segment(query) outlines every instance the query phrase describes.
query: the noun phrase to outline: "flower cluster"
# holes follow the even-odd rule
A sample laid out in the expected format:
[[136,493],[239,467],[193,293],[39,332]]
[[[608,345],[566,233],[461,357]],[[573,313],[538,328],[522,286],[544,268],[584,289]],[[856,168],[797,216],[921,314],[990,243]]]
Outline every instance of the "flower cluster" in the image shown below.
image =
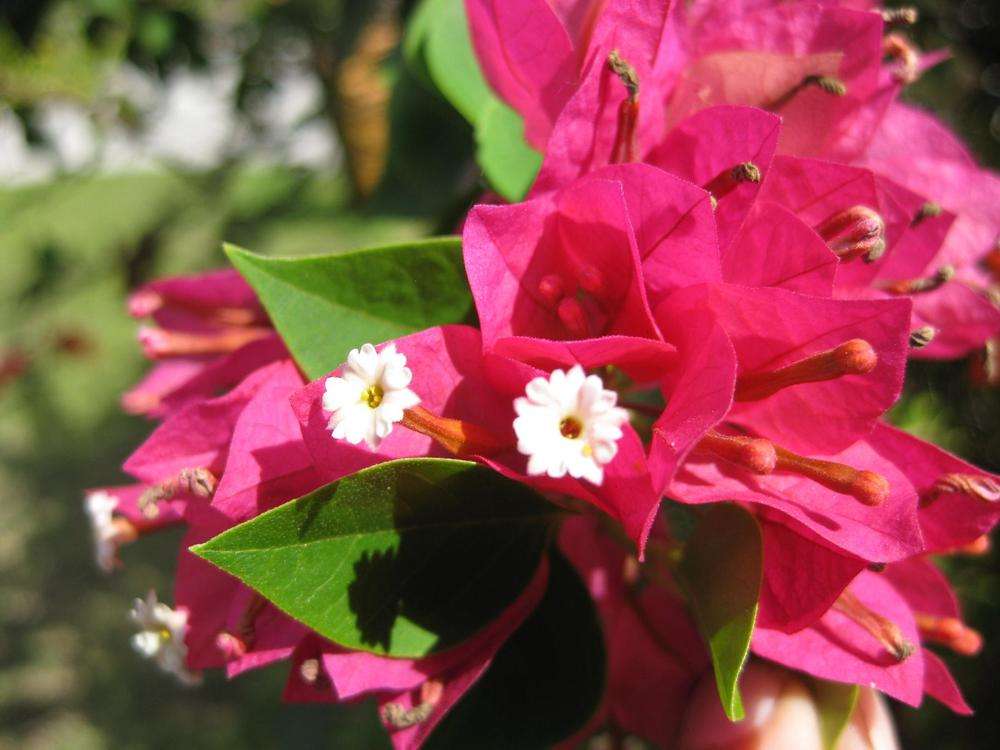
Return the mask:
[[602,628],[607,673],[597,705],[576,738],[609,729],[673,747],[693,685],[713,668],[693,592],[675,584],[692,552],[675,514],[699,523],[708,504],[735,503],[760,532],[760,585],[750,650],[755,656],[822,679],[871,687],[913,706],[928,694],[962,714],[970,710],[931,644],[974,655],[982,639],[962,621],[953,591],[928,556],[983,552],[1000,513],[1000,479],[886,424],[883,417],[899,396],[909,357],[954,358],[993,346],[1000,331],[995,285],[1000,179],[976,166],[963,146],[930,116],[896,100],[901,89],[942,56],[923,53],[890,25],[906,18],[863,2],[823,3],[632,0],[466,0],[473,43],[489,84],[524,118],[526,139],[545,156],[538,178],[523,203],[474,206],[463,223],[462,254],[479,326],[440,325],[334,354],[342,366],[307,383],[282,321],[234,271],[154,282],[133,294],[130,310],[157,322],[139,336],[156,367],[125,399],[126,408],[163,420],[123,466],[138,484],[90,492],[87,503],[101,569],[114,569],[121,546],[167,525],[185,525],[172,610],[152,597],[136,603],[136,648],[188,683],[203,669],[224,668],[230,676],[280,660],[291,661],[287,700],[348,701],[373,695],[396,748],[419,748],[539,610],[559,573],[554,557],[543,557],[519,594],[456,646],[407,658],[339,642],[292,610],[189,550],[338,480],[398,459],[458,457],[531,489],[560,509],[559,549],[585,584]]

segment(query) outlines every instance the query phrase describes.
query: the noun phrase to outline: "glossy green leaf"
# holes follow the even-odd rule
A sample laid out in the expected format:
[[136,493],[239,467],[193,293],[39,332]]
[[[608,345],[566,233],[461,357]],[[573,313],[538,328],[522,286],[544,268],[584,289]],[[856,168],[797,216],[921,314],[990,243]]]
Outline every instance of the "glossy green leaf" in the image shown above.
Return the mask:
[[496,617],[518,596],[535,573],[558,511],[528,487],[472,462],[440,459],[406,459],[382,463],[342,479],[221,534],[191,550],[250,586],[292,617],[344,647],[397,657],[419,658],[465,640]]
[[434,22],[429,30],[425,55],[429,74],[444,96],[470,123],[478,123],[490,101],[495,98],[480,69],[471,43],[464,2],[438,1]]
[[572,566],[559,553],[552,553],[548,588],[537,609],[499,651],[486,672],[473,688],[442,721],[429,738],[426,748],[476,748],[480,750],[543,750],[581,729],[594,713],[603,694],[606,665],[602,631],[592,600]]
[[462,263],[460,239],[448,237],[432,239],[332,255],[289,258],[262,257],[233,246],[226,246],[227,257],[255,290],[296,361],[312,379],[338,368],[350,350],[366,342],[378,343],[437,325],[459,322],[468,316],[473,306]]
[[680,584],[688,596],[696,623],[710,651],[718,690],[726,715],[733,721],[743,719],[744,712],[738,685],[738,679],[749,652],[750,642],[757,614],[763,563],[761,531],[755,519],[743,509],[735,505],[723,504],[714,506],[701,517],[695,530],[684,546],[684,554],[677,571]]
[[857,685],[833,682],[810,677],[809,685],[818,709],[823,746],[825,750],[834,750],[856,707],[860,691]]
[[525,142],[523,118],[495,95],[482,74],[471,43],[464,3],[451,0],[425,0],[416,11],[408,27],[403,49],[413,69],[427,76],[448,101],[474,126],[477,146],[477,160],[491,186],[509,201],[521,200],[534,180],[541,163],[541,155]]
[[542,156],[528,145],[523,134],[523,119],[511,108],[494,97],[486,108],[476,127],[477,159],[492,187],[506,199],[513,202],[522,200],[536,177],[542,161]]

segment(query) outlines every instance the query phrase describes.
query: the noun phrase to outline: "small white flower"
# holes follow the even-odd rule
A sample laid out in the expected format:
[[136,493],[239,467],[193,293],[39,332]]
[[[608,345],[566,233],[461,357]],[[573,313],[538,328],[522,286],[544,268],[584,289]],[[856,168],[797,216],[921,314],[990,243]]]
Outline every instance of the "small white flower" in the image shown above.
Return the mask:
[[173,674],[183,685],[197,685],[201,679],[200,673],[190,671],[185,664],[187,650],[184,639],[187,628],[188,613],[183,610],[175,610],[158,601],[155,591],[150,591],[145,600],[137,598],[130,613],[131,618],[139,628],[139,632],[132,636],[131,643],[136,651],[146,658],[154,660],[163,671]]
[[526,397],[517,398],[513,403],[517,416],[513,424],[518,441],[518,450],[529,458],[527,469],[529,475],[543,475],[559,478],[568,474],[575,478],[582,478],[600,486],[603,480],[603,467],[613,459],[617,452],[617,442],[623,435],[621,427],[628,419],[628,411],[616,406],[617,394],[604,388],[602,380],[596,375],[587,376],[578,364],[566,372],[554,369],[549,378],[537,377],[526,385]]
[[324,411],[331,414],[328,425],[333,437],[357,444],[364,440],[371,449],[377,449],[381,441],[391,433],[393,425],[403,419],[404,411],[420,403],[420,398],[408,387],[412,380],[412,373],[406,365],[406,356],[396,351],[395,344],[388,344],[379,353],[371,343],[350,351],[347,362],[342,366],[342,376],[327,378],[322,404]]
[[118,547],[117,533],[113,521],[113,513],[119,502],[118,498],[104,491],[97,491],[87,495],[85,502],[85,508],[90,521],[93,539],[95,558],[98,568],[106,573],[111,573],[116,568]]

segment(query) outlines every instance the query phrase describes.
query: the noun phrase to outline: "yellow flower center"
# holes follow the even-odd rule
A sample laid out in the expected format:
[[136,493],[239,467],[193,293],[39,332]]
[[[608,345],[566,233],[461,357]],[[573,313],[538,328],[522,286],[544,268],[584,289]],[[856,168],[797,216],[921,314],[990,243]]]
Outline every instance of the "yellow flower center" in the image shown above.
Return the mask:
[[576,439],[581,436],[583,429],[582,423],[575,417],[569,416],[562,419],[559,426],[561,435],[570,439]]
[[160,640],[164,643],[168,642],[172,640],[172,634],[169,629],[164,627],[158,633]]
[[378,384],[370,386],[364,390],[361,396],[361,401],[371,408],[374,409],[380,405],[384,396],[384,391]]

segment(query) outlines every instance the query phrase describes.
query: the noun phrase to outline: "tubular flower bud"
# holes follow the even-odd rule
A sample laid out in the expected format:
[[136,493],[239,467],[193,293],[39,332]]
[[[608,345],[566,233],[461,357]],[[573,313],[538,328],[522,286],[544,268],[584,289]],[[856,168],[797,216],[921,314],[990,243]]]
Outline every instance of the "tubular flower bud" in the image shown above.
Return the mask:
[[725,198],[732,191],[741,184],[748,183],[758,184],[762,178],[761,170],[755,163],[747,161],[724,170],[718,175],[702,187],[710,194],[713,210],[718,206],[718,200]]
[[843,261],[849,261],[860,256],[867,262],[873,262],[879,259],[885,251],[885,223],[881,216],[870,208],[858,205],[847,209],[831,216],[815,227],[815,231],[826,241],[831,250]]
[[933,326],[923,326],[912,331],[909,337],[909,344],[910,348],[919,349],[924,347],[931,343],[936,335],[937,331]]
[[956,554],[960,554],[972,556],[981,556],[989,553],[992,547],[991,541],[989,536],[984,534],[971,542],[950,551]]
[[302,661],[299,670],[299,675],[304,682],[309,685],[316,685],[322,673],[319,660],[315,658],[310,658]]
[[533,476],[546,475],[559,479],[566,475],[600,485],[604,477],[604,466],[614,459],[618,449],[617,443],[623,436],[622,425],[628,421],[628,412],[617,405],[617,392],[605,389],[602,379],[596,375],[586,375],[582,367],[576,365],[567,372],[559,369],[553,371],[549,378],[539,377],[530,381],[525,388],[526,396],[515,399],[514,406],[517,416],[513,424],[519,452],[529,457],[526,473]]
[[617,131],[610,159],[611,163],[627,163],[635,161],[637,156],[637,126],[639,114],[639,80],[634,68],[620,56],[617,50],[612,50],[608,58],[608,66],[613,73],[617,75],[626,89],[628,96],[619,104],[617,122]]
[[740,376],[736,386],[735,397],[737,401],[757,401],[768,397],[785,388],[806,383],[828,381],[847,375],[863,375],[872,372],[878,364],[878,356],[869,343],[861,339],[852,339],[834,348],[772,371],[747,373]]
[[163,671],[173,674],[183,685],[195,685],[201,681],[201,675],[189,670],[186,665],[187,648],[183,640],[187,629],[188,613],[183,610],[175,610],[158,601],[155,591],[150,591],[145,600],[137,598],[129,615],[140,631],[132,637],[131,643],[134,649],[143,656],[156,662]]
[[830,76],[808,75],[786,92],[770,103],[765,108],[775,112],[779,111],[803,90],[811,86],[815,86],[827,94],[839,97],[845,96],[847,92],[847,85],[838,78]]
[[922,639],[948,647],[957,653],[966,656],[972,656],[978,654],[983,644],[983,638],[979,632],[967,626],[958,619],[953,617],[939,617],[922,613],[915,613],[915,618],[919,633]]
[[697,449],[712,453],[721,458],[744,467],[757,474],[770,474],[774,469],[777,462],[777,457],[774,445],[769,441],[765,439],[723,434],[715,430],[711,430],[698,442]]
[[906,639],[898,626],[890,620],[874,612],[866,606],[850,591],[844,591],[834,603],[833,608],[842,613],[869,632],[875,639],[879,641],[894,658],[901,662],[910,656],[915,650],[915,646]]
[[936,217],[941,215],[943,209],[940,204],[932,201],[926,201],[921,207],[911,222],[911,226],[915,226],[927,219]]
[[226,658],[230,660],[242,657],[252,648],[256,638],[256,631],[255,622],[257,617],[267,604],[266,600],[255,592],[241,616],[235,633],[224,631],[219,633],[216,637],[216,645]]
[[138,339],[146,356],[151,359],[161,359],[173,357],[226,354],[271,334],[271,330],[263,327],[234,327],[226,327],[220,331],[208,333],[195,333],[176,331],[152,327],[141,327],[138,333]]
[[919,278],[886,282],[882,284],[882,289],[891,294],[900,295],[908,295],[932,291],[936,290],[953,278],[955,273],[954,266],[946,265],[938,269],[932,276]]
[[589,265],[582,265],[576,270],[580,285],[585,291],[593,295],[597,295],[603,291],[605,287],[605,280],[603,275],[600,270],[593,266]]
[[901,7],[884,9],[880,11],[885,24],[914,25],[919,19],[919,12],[914,6],[903,6]]
[[411,430],[430,437],[447,450],[457,456],[467,457],[476,455],[485,456],[494,455],[513,447],[499,439],[481,426],[455,419],[440,417],[419,406],[405,410],[402,425]]
[[126,518],[113,516],[113,511],[118,507],[119,499],[104,491],[99,491],[88,494],[85,501],[85,508],[91,524],[96,564],[103,573],[110,573],[121,564],[118,558],[118,551],[121,546],[131,542],[138,538],[139,532],[135,525]]
[[638,97],[639,89],[639,80],[634,67],[621,57],[618,50],[613,50],[609,53],[608,60],[608,67],[619,78],[626,89],[630,98],[634,99]]
[[589,336],[589,326],[586,314],[581,304],[577,299],[570,297],[564,297],[560,302],[557,308],[557,314],[560,320],[572,336],[579,338],[585,338]]
[[564,284],[562,278],[555,274],[548,274],[539,281],[538,287],[538,291],[541,297],[550,305],[555,306],[563,296],[564,292]]
[[886,36],[883,41],[883,48],[885,55],[896,62],[892,75],[895,80],[902,84],[911,84],[919,77],[919,54],[912,44],[900,34],[892,33]]
[[981,385],[993,386],[1000,385],[1000,339],[995,338],[986,342],[984,348],[977,356],[972,358],[971,367],[971,375],[974,382]]
[[922,499],[925,505],[930,503],[941,495],[954,493],[961,494],[989,503],[995,503],[1000,502],[1000,482],[990,476],[952,473],[943,475],[938,479]]
[[377,353],[373,344],[367,343],[360,348],[351,351],[345,364],[341,366],[342,375],[330,377],[326,381],[322,404],[324,411],[330,414],[328,425],[333,438],[357,445],[363,440],[373,451],[378,448],[382,440],[390,434],[394,424],[403,420],[405,411],[420,403],[420,398],[408,387],[412,380],[412,373],[406,365],[406,356],[396,351],[395,344],[389,344]]
[[888,497],[890,490],[889,482],[880,474],[866,470],[858,470],[844,464],[800,456],[779,446],[775,446],[777,457],[775,470],[798,474],[836,492],[854,497],[858,501],[869,506],[880,506]]
[[443,691],[443,684],[435,680],[430,680],[422,685],[420,693],[420,703],[408,709],[399,703],[388,703],[383,706],[380,712],[382,720],[389,726],[398,729],[410,727],[423,722],[427,720],[439,702]]
[[207,498],[212,496],[217,485],[217,479],[207,468],[201,467],[181,469],[176,476],[149,488],[143,492],[138,501],[138,507],[147,518],[155,518],[159,512],[157,504],[163,501],[170,500],[178,494],[190,494],[198,497]]
[[845,83],[838,78],[829,76],[810,76],[803,80],[803,85],[814,85],[830,95],[841,97],[847,94],[847,87]]

